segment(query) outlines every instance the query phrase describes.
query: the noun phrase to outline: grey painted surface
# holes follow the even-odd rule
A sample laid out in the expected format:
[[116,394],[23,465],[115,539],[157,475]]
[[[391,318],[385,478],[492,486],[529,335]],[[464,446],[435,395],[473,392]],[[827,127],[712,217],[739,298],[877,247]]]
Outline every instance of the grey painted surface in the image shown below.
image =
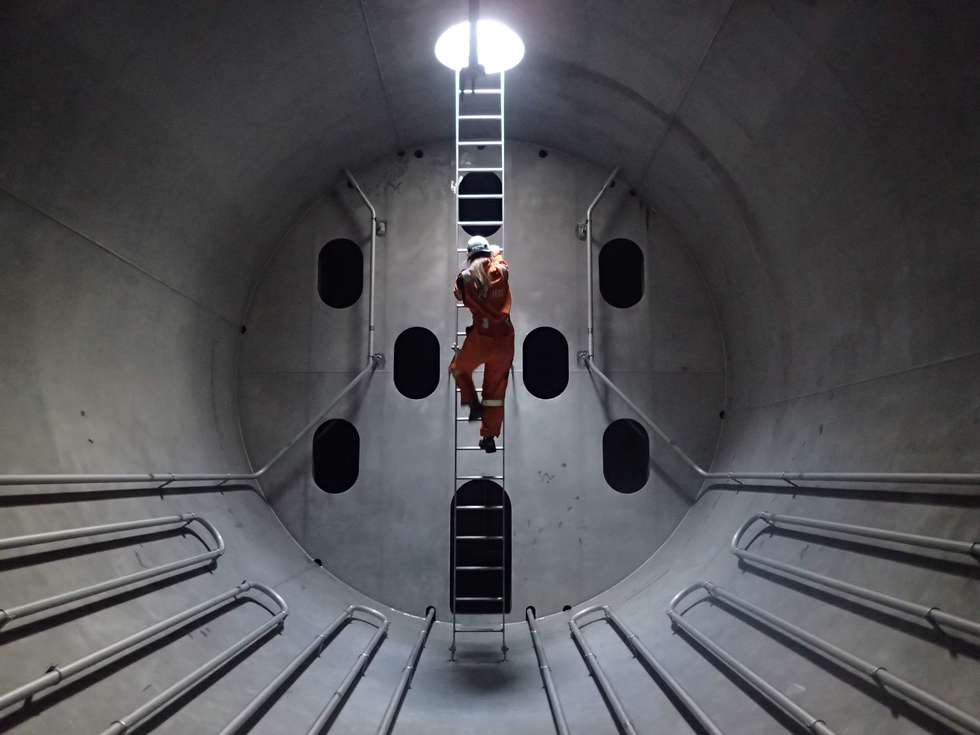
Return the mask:
[[[575,356],[585,344],[585,245],[575,238],[575,224],[605,177],[602,171],[556,151],[541,159],[536,146],[515,143],[508,147],[508,202],[503,242],[512,273],[517,383],[507,393],[506,484],[513,503],[513,620],[531,603],[542,615],[590,597],[630,573],[664,541],[698,490],[696,479],[659,450],[655,450],[650,482],[636,495],[615,493],[602,476],[602,432],[623,410],[597,390]],[[314,484],[309,440],[262,486],[282,519],[307,550],[352,586],[400,610],[421,610],[431,603],[448,612],[449,501],[453,487],[453,383],[446,378],[455,332],[451,284],[457,262],[451,190],[452,163],[444,144],[425,147],[424,157],[391,157],[357,174],[388,228],[378,251],[376,344],[389,358],[364,391],[340,405],[335,415],[351,419],[361,436],[360,477],[352,489],[340,495],[327,495]],[[712,458],[724,403],[721,344],[713,310],[698,273],[675,232],[620,182],[596,212],[595,251],[614,237],[631,237],[645,253],[645,296],[634,308],[616,309],[597,298],[597,354],[605,367],[641,405],[663,417],[666,426],[706,465]],[[245,441],[253,458],[266,458],[356,374],[364,360],[367,289],[354,307],[337,310],[324,305],[316,290],[317,255],[324,243],[338,236],[364,241],[367,209],[357,210],[352,191],[342,186],[314,205],[281,243],[266,280],[259,284],[244,341],[241,400]],[[400,332],[415,325],[430,329],[441,342],[440,387],[429,397],[415,401],[402,396],[392,382],[393,344]],[[556,327],[569,341],[569,388],[552,400],[535,399],[523,386],[523,338],[538,326]],[[459,474],[499,473],[499,455],[460,454]],[[460,443],[475,445],[479,436],[475,425],[460,427]],[[612,535],[619,540],[613,552],[606,544]]]
[[[312,250],[323,233],[303,212],[335,183],[335,172],[450,133],[450,84],[430,54],[433,37],[462,11],[446,3],[244,4],[198,7],[44,2],[5,8],[0,79],[0,241],[5,266],[0,277],[0,454],[4,471],[238,469],[246,466],[233,411],[237,393],[257,445],[270,446],[361,362],[363,312],[352,309],[341,347],[304,352],[280,327],[309,312],[309,280],[290,281],[280,242],[303,235]],[[978,470],[978,173],[977,66],[980,13],[972,2],[787,4],[738,0],[733,3],[483,3],[485,10],[513,23],[528,41],[529,57],[509,78],[510,135],[594,161],[601,176],[616,163],[695,257],[722,319],[730,399],[715,468]],[[724,545],[744,516],[763,508],[969,539],[980,529],[975,497],[860,495],[851,488],[774,492],[711,490],[648,563],[597,599],[612,604],[729,734],[787,731],[669,628],[661,611],[674,591],[706,577],[976,712],[977,643],[945,641],[926,629],[739,570]],[[216,729],[357,593],[310,564],[254,493],[209,493],[4,499],[2,535],[189,510],[205,511],[229,538],[229,552],[215,571],[28,627],[0,631],[0,686],[6,687],[250,577],[275,584],[293,605],[286,630],[177,712],[159,731],[200,732]],[[515,625],[511,663],[447,665],[445,625],[435,630],[397,732],[551,731],[529,644]],[[717,608],[699,605],[691,618],[841,733],[948,733],[834,668],[821,668]],[[104,677],[93,677],[38,706],[13,732],[96,731],[240,636],[266,614],[247,604]],[[975,569],[822,544],[813,539],[761,538],[757,548],[805,566],[968,615],[979,606]],[[2,597],[19,601],[198,550],[194,539],[161,538],[1,570]],[[539,624],[574,733],[609,733],[614,729],[558,614]],[[351,628],[273,710],[257,732],[302,731],[352,660],[367,631]],[[603,627],[586,629],[642,732],[685,732],[673,708]],[[336,732],[371,733],[419,623],[394,614],[394,630],[336,726]],[[235,359],[235,335],[253,283],[278,280],[299,300],[280,299]],[[269,487],[308,470],[304,457],[289,456]],[[647,332],[643,368],[655,370],[664,339]],[[278,503],[284,522],[299,523],[304,506]],[[282,396],[249,417],[248,396]],[[250,360],[267,362],[238,381],[234,368]],[[329,221],[361,214],[349,200]],[[314,356],[327,378],[310,381]],[[279,381],[261,372],[300,372]],[[447,318],[433,302],[431,319]]]

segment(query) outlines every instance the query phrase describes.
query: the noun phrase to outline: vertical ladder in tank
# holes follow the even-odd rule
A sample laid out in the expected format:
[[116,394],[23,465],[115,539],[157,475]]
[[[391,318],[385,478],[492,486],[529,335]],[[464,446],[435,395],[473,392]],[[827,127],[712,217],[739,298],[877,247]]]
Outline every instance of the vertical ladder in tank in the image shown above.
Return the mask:
[[[459,391],[456,387],[454,422],[454,494],[452,503],[450,600],[453,619],[451,654],[455,661],[457,634],[480,633],[500,633],[503,659],[507,654],[505,618],[510,606],[509,541],[509,505],[505,490],[505,428],[502,432],[496,453],[482,458],[483,462],[499,462],[499,473],[469,473],[462,467],[483,453],[475,438],[466,443],[460,436],[472,436],[479,424],[468,425],[468,410],[460,406]],[[504,74],[484,76],[472,90],[462,91],[460,73],[455,73],[455,175],[454,180],[457,266],[460,270],[466,263],[466,242],[471,234],[481,234],[494,241],[496,232],[503,248],[505,187],[504,100]],[[456,303],[454,353],[460,349],[470,314],[462,303]],[[495,616],[492,624],[462,625],[457,618],[462,615]],[[496,175],[500,186],[495,186],[488,175]],[[463,181],[470,173],[482,176]],[[482,400],[482,388],[476,391]]]

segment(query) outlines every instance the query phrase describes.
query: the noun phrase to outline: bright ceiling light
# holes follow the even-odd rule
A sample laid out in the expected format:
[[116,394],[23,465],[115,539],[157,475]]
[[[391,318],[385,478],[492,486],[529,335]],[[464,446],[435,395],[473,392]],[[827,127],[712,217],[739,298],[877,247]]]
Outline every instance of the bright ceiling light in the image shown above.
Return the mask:
[[[484,67],[486,74],[495,74],[515,67],[523,58],[525,49],[524,44],[519,35],[504,24],[497,21],[480,19],[477,23],[477,39],[478,63]],[[447,29],[438,39],[435,46],[435,55],[442,64],[458,72],[469,65],[470,22],[461,22]]]

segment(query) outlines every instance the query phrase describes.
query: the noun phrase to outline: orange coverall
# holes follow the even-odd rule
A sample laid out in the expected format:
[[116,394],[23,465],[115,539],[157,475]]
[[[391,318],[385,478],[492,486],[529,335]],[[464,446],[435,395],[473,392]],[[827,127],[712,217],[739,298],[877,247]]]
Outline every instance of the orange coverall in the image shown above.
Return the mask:
[[[456,280],[454,295],[470,309],[474,319],[462,346],[451,365],[450,369],[460,389],[460,401],[465,405],[477,400],[472,374],[479,365],[484,364],[483,395],[484,413],[481,428],[481,436],[497,437],[500,433],[503,421],[505,395],[510,368],[514,358],[514,330],[509,317],[511,306],[507,263],[498,252],[489,257],[476,260],[461,271]],[[480,284],[471,271],[476,268],[485,269],[487,287],[482,294]]]

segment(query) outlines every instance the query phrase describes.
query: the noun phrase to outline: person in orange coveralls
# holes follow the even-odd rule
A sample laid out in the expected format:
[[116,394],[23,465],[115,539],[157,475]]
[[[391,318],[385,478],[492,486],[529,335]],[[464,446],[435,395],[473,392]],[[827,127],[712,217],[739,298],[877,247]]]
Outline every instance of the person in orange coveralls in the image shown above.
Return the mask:
[[[507,262],[502,257],[500,248],[490,245],[485,237],[475,236],[469,240],[467,249],[468,263],[457,276],[454,287],[454,295],[472,312],[473,322],[466,330],[466,337],[450,368],[460,390],[461,403],[470,408],[469,421],[482,420],[480,447],[489,454],[496,451],[495,438],[500,434],[504,416],[504,399],[510,370],[514,355],[514,329],[510,319],[511,299]],[[472,375],[480,364],[485,364],[482,405],[477,396]]]

